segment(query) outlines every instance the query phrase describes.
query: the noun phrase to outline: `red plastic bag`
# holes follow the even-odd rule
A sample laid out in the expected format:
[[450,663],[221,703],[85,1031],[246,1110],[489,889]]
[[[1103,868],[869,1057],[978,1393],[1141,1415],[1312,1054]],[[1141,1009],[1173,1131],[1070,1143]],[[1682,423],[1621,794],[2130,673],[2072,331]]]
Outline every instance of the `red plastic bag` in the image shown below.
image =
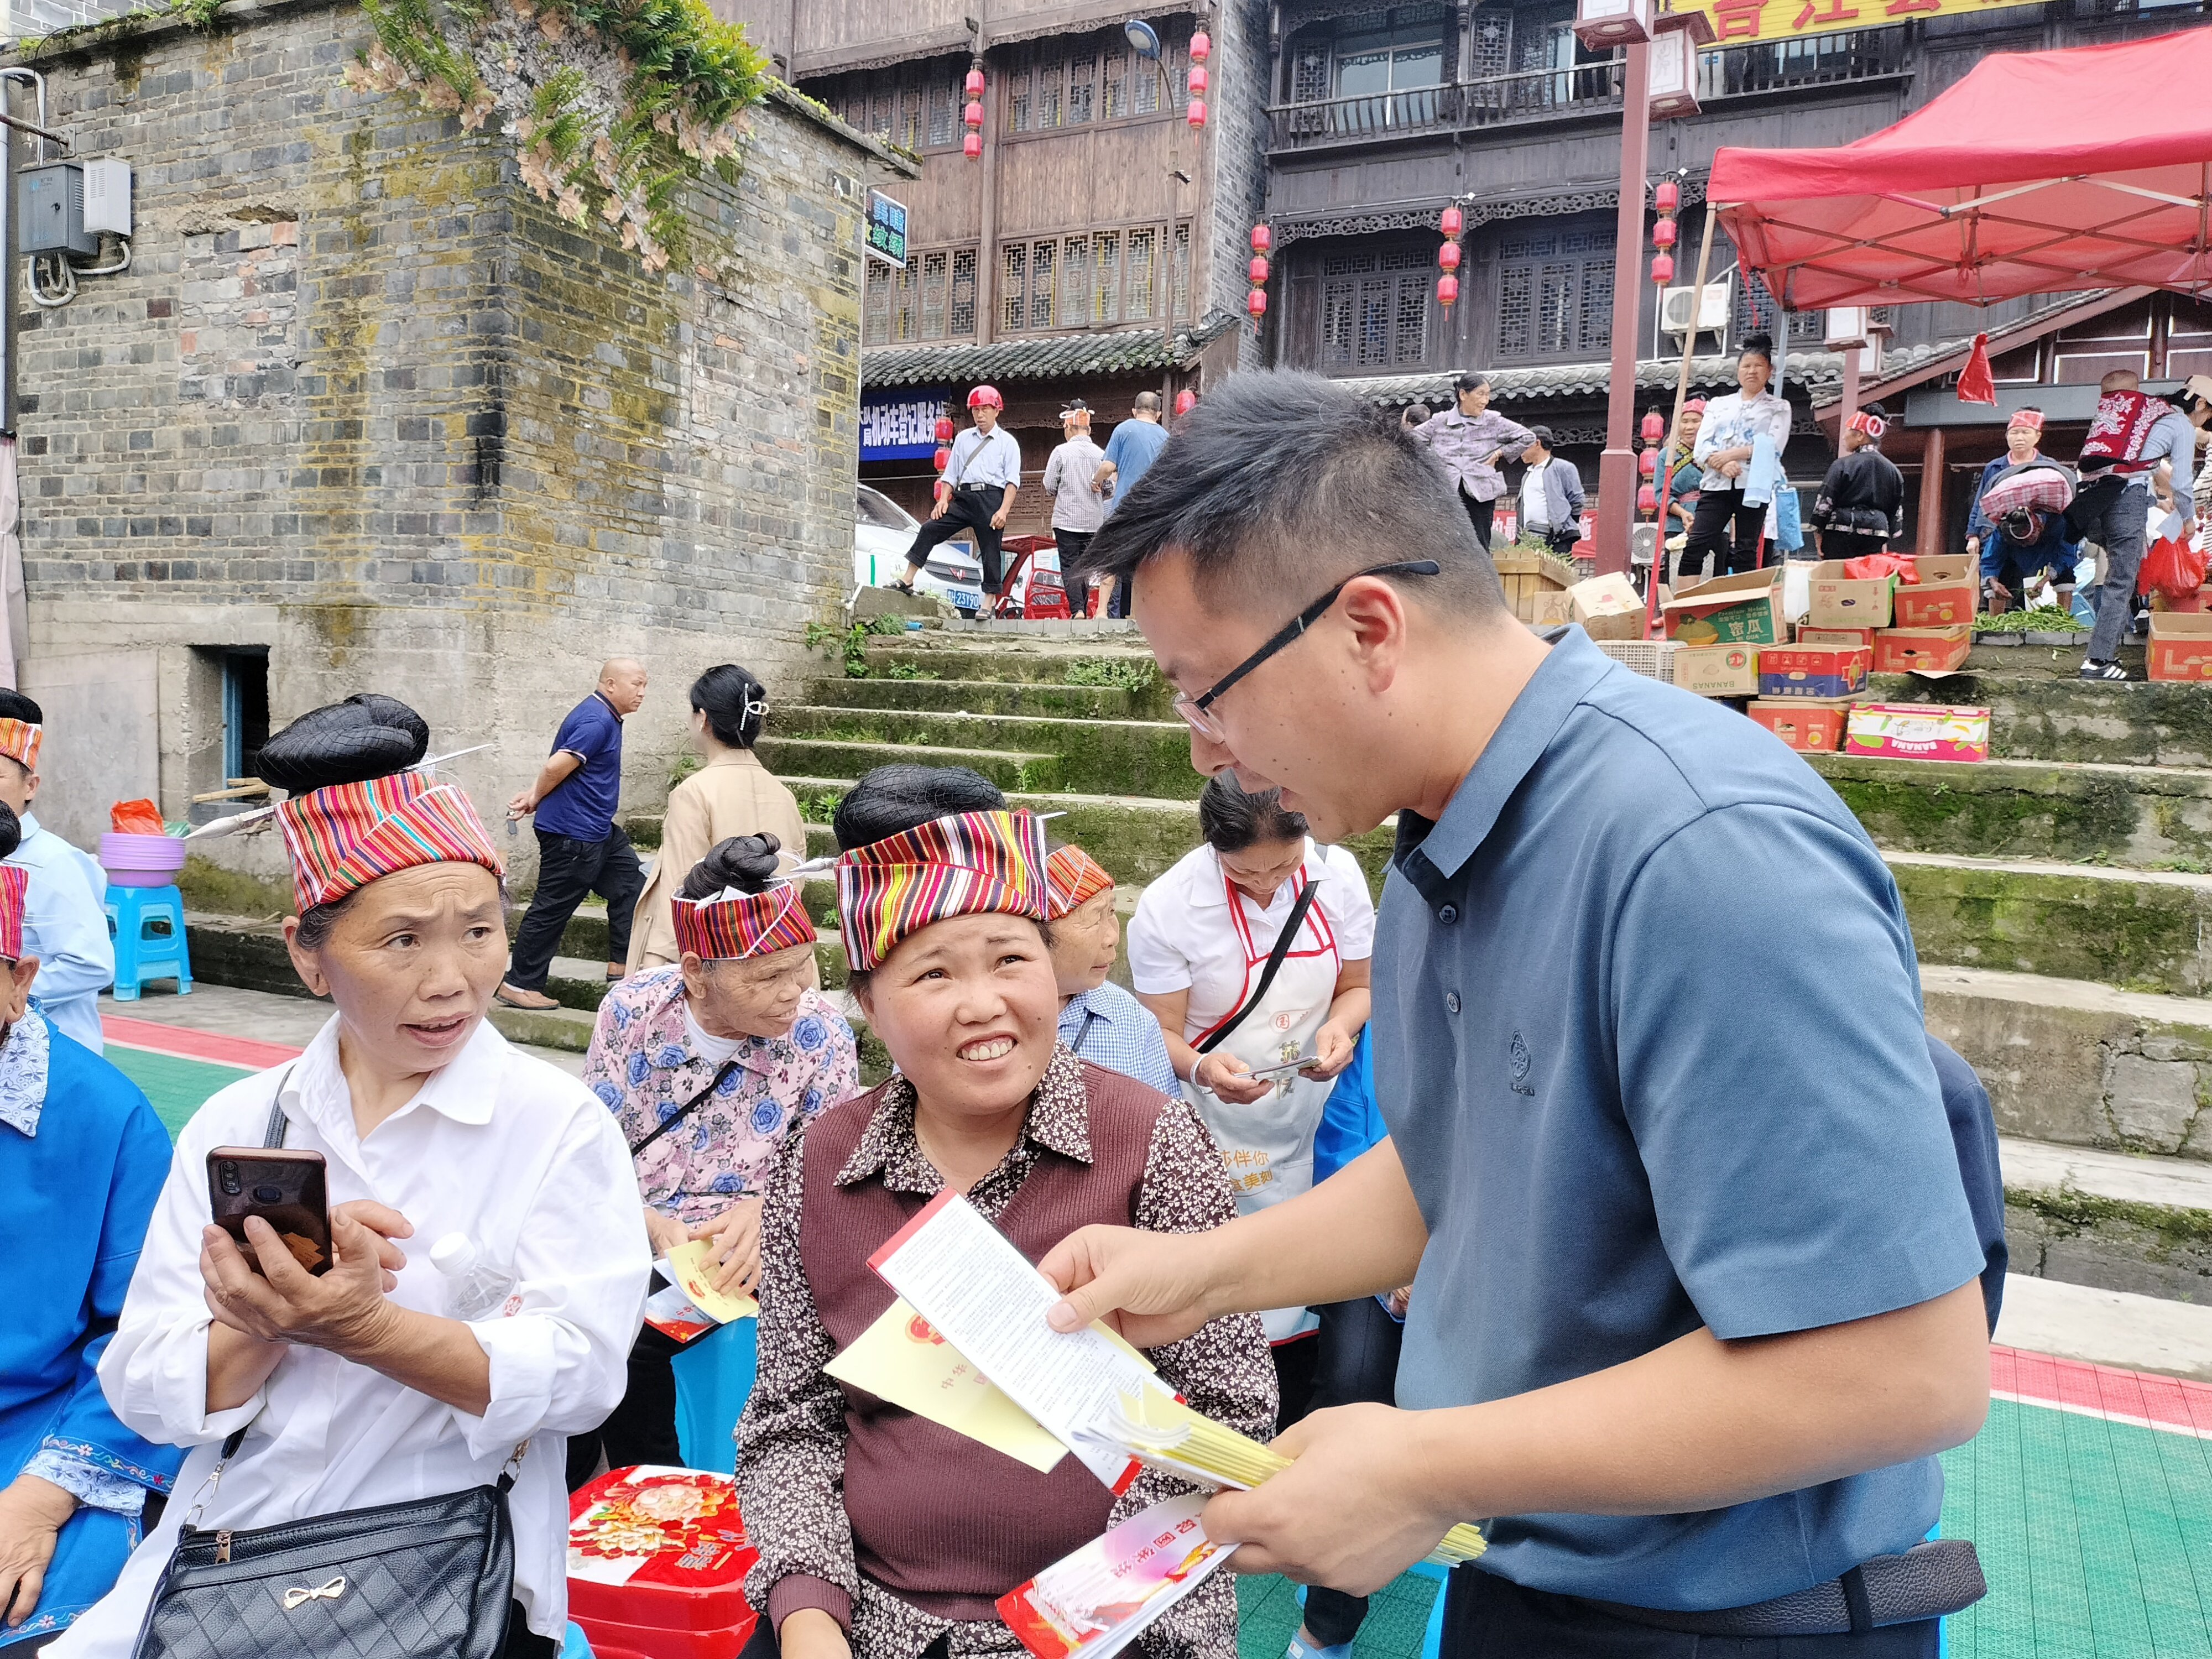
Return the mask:
[[2191,541],[2177,538],[2164,538],[2152,543],[2139,569],[2138,594],[2148,595],[2156,591],[2172,601],[2192,596],[2205,582],[2208,568],[2208,555],[2194,546]]
[[1898,578],[1899,585],[1917,585],[1920,580],[1917,566],[1912,558],[1884,552],[1844,561],[1844,576],[1850,580],[1874,580],[1893,574]]
[[141,799],[116,803],[111,809],[111,829],[117,834],[165,835],[165,827],[157,806],[151,799]]

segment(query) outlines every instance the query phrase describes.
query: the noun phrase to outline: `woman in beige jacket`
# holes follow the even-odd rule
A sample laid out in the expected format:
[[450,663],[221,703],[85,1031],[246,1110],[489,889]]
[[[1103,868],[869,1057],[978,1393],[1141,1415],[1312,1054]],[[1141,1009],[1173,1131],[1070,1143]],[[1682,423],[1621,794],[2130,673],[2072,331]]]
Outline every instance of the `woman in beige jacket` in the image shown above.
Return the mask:
[[732,836],[770,833],[797,860],[805,857],[805,830],[794,795],[764,769],[752,750],[767,713],[766,693],[760,682],[744,667],[726,664],[709,668],[694,683],[690,694],[693,740],[705,763],[676,786],[667,801],[659,856],[638,903],[626,968],[629,974],[674,963],[678,957],[670,902],[687,874],[711,848]]

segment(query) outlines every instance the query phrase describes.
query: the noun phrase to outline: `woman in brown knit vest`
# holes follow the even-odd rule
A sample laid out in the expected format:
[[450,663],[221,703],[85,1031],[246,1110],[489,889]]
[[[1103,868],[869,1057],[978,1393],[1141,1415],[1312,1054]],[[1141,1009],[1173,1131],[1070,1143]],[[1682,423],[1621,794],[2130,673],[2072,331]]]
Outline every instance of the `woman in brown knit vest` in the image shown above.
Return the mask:
[[[1055,1041],[1059,1000],[1045,934],[1044,830],[1029,813],[1008,813],[995,787],[966,769],[893,766],[868,774],[837,812],[840,912],[855,997],[900,1070],[889,1083],[825,1112],[782,1152],[763,1209],[758,1381],[739,1425],[738,1482],[749,1538],[761,1553],[746,1589],[763,1616],[747,1659],[949,1659],[1021,1650],[994,1611],[995,1600],[1124,1517],[1188,1488],[1148,1471],[1117,1498],[1071,1455],[1046,1474],[826,1376],[823,1366],[881,1317],[895,1297],[867,1259],[944,1187],[958,1190],[1034,1261],[1079,1225],[1104,1221],[1166,1231],[1202,1231],[1236,1214],[1220,1156],[1188,1104],[1077,1058]],[[1258,1320],[1237,1315],[1149,1354],[1162,1377],[1201,1412],[1250,1435],[1271,1433],[1276,1409],[1273,1373]],[[1218,1575],[1145,1632],[1136,1648],[1147,1659],[1235,1659],[1236,1604],[1231,1580]]]

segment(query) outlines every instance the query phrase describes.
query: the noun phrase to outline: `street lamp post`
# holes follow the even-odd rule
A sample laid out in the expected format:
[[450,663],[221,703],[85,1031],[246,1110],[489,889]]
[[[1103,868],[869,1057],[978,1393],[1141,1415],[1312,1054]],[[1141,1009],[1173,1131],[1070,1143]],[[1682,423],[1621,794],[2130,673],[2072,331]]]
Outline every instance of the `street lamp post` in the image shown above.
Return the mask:
[[1623,123],[1606,445],[1600,459],[1598,512],[1595,552],[1598,573],[1626,572],[1630,567],[1632,532],[1638,483],[1637,459],[1632,447],[1636,386],[1638,316],[1641,284],[1636,278],[1644,238],[1644,197],[1649,143],[1650,43],[1636,40],[1625,46]]
[[[1175,355],[1174,275],[1174,246],[1179,204],[1179,185],[1187,176],[1179,165],[1180,143],[1170,128],[1169,166],[1166,170],[1168,212],[1160,245],[1155,255],[1160,270],[1164,305],[1163,337],[1164,366],[1163,410],[1171,404]],[[1169,78],[1162,39],[1150,22],[1130,17],[1121,25],[1125,38],[1139,60],[1151,63],[1158,81],[1161,111],[1172,113],[1174,94]]]

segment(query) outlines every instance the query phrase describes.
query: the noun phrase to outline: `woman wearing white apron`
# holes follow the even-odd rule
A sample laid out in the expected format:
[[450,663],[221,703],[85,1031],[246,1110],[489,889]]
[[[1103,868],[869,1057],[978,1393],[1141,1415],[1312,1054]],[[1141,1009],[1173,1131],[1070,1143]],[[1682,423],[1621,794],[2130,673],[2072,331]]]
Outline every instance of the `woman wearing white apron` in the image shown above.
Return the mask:
[[[1275,791],[1247,795],[1226,771],[1208,782],[1199,804],[1205,842],[1147,888],[1127,930],[1133,989],[1158,1018],[1185,1094],[1219,1144],[1242,1214],[1267,1206],[1311,1188],[1315,1137],[1335,1077],[1351,1060],[1369,1014],[1374,909],[1361,870],[1347,852],[1314,846],[1303,816],[1282,810]],[[1310,1385],[1310,1342],[1276,1350],[1285,1402]],[[1306,1309],[1282,1309],[1263,1316],[1270,1340],[1280,1346],[1315,1330],[1315,1316]],[[1249,1074],[1309,1056],[1311,1065],[1259,1078]]]

